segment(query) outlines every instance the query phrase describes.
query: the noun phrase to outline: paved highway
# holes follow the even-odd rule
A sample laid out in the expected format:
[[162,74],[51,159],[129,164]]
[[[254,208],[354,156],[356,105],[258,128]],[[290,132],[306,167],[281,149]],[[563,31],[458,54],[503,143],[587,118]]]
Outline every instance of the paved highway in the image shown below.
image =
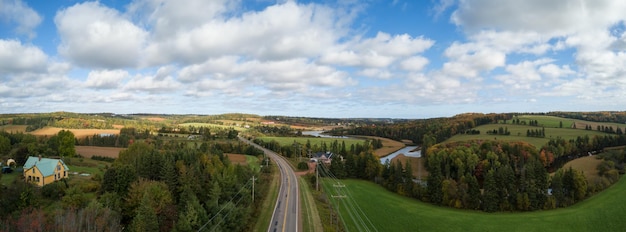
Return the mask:
[[299,186],[297,177],[293,169],[284,158],[272,151],[264,148],[252,142],[241,137],[239,137],[240,140],[256,147],[261,150],[276,163],[279,168],[281,177],[280,188],[270,226],[269,225],[268,232],[297,232],[300,228],[299,222],[300,220],[299,206],[300,202],[299,197]]

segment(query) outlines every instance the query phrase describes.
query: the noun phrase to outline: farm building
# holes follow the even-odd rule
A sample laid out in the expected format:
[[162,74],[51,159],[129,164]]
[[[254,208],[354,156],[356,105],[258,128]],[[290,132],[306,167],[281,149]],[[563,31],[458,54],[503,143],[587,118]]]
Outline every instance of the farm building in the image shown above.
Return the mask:
[[42,158],[41,156],[37,157],[30,156],[27,160],[23,167],[24,178],[28,182],[33,183],[41,187],[45,185],[68,177],[68,173],[69,169],[66,164],[62,160],[58,159]]

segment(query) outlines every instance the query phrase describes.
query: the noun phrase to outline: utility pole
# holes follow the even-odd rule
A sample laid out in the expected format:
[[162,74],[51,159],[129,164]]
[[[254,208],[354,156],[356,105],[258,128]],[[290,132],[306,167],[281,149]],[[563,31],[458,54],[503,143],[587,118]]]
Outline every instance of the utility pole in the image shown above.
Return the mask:
[[318,166],[319,164],[316,160],[316,170],[315,168],[316,176],[316,191],[319,191],[319,175]]
[[250,179],[252,179],[252,201],[254,204],[254,191],[255,193],[254,188],[255,180],[256,180],[255,176],[254,176]]

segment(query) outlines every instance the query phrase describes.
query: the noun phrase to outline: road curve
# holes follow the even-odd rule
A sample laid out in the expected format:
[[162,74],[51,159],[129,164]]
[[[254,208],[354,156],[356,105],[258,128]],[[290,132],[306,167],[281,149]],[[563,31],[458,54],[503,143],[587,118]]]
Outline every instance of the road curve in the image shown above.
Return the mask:
[[300,214],[299,210],[300,206],[299,193],[299,186],[297,177],[294,171],[287,161],[281,156],[270,150],[264,148],[242,137],[239,137],[240,140],[254,146],[262,151],[276,163],[279,168],[281,177],[279,193],[277,198],[268,232],[297,232],[300,228]]

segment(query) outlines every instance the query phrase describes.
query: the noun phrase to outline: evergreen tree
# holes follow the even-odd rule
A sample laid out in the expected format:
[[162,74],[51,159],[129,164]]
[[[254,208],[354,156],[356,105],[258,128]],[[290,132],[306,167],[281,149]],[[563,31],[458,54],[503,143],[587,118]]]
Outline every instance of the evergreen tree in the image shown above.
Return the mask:
[[138,209],[136,215],[133,219],[131,225],[131,231],[144,232],[148,232],[159,231],[159,224],[157,216],[154,210],[150,200],[148,194],[144,194]]
[[498,202],[499,202],[495,177],[494,171],[490,169],[485,177],[484,185],[483,202],[482,201],[483,206],[483,210],[487,212],[494,212],[499,209],[498,208]]

